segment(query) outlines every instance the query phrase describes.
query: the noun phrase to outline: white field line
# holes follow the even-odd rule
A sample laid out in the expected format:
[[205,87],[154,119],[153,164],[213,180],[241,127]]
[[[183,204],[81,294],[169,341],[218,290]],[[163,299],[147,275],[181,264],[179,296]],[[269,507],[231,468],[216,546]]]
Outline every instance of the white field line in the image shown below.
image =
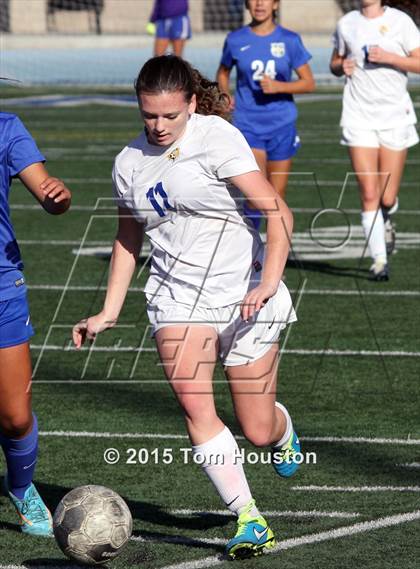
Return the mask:
[[[28,240],[22,239],[24,240],[19,240],[19,245],[33,245],[37,246],[41,245],[52,246],[81,246],[81,240]],[[112,241],[87,241],[83,244],[86,246],[112,246]]]
[[[399,514],[365,522],[360,522],[350,526],[346,526],[331,530],[290,539],[282,541],[272,549],[268,551],[268,554],[274,554],[292,548],[355,535],[414,521],[420,519],[420,511],[415,511],[403,514]],[[197,539],[178,536],[172,536],[143,538],[140,536],[135,536],[130,539],[137,542],[156,541],[176,543],[191,545],[203,543],[207,544],[222,545],[226,544],[227,540],[215,538],[205,539]],[[218,565],[225,562],[227,558],[217,555],[195,561],[179,563],[164,567],[163,569],[198,569]],[[0,569],[77,569],[77,566],[71,565],[62,565],[58,566],[46,565],[32,565],[25,565],[0,565]]]
[[[329,518],[350,519],[360,517],[361,513],[330,511],[332,512],[312,510],[314,511],[265,511],[261,512],[261,515],[272,518],[280,517],[293,518]],[[179,509],[175,510],[171,510],[169,513],[173,515],[198,516],[199,517],[207,516],[211,515],[237,517],[234,513],[228,510],[214,510],[204,511],[185,509]]]
[[351,493],[368,492],[420,492],[420,486],[356,486],[350,486],[346,487],[336,486],[325,486],[309,485],[307,486],[295,486],[291,488],[293,491],[322,492],[349,492]]
[[[282,541],[272,549],[268,550],[267,554],[272,555],[284,550],[311,544],[355,535],[377,530],[383,528],[395,526],[420,519],[420,511],[415,511],[386,517],[370,521],[357,523],[352,525],[318,533],[306,535]],[[164,567],[161,569],[201,569],[225,563],[227,558],[217,555],[190,562],[179,563]]]
[[[369,296],[414,297],[420,296],[420,291],[401,290],[389,291],[350,290],[332,289],[305,289],[303,292],[304,295],[324,295],[347,296]],[[106,291],[108,287],[104,286],[97,287],[97,286],[70,285],[65,289],[70,292],[75,291],[87,292],[92,291]],[[33,285],[27,285],[28,290],[62,291],[66,288],[64,285],[32,284]],[[144,287],[129,287],[128,292],[133,293],[144,292]],[[297,289],[289,289],[289,292],[293,294],[299,291]]]
[[0,569],[79,569],[82,567],[79,565],[62,565],[64,564],[56,565],[34,565],[31,561],[31,565],[0,565]]
[[[116,209],[112,202],[107,206],[94,206],[72,205],[70,210],[74,211],[99,212],[104,210],[108,211],[111,209]],[[10,210],[41,210],[40,206],[35,204],[10,204]],[[301,208],[299,207],[295,208],[291,207],[292,211],[296,213],[316,213],[320,211],[321,207],[313,208]],[[398,215],[420,215],[420,210],[408,210],[398,209]],[[348,214],[360,214],[360,209],[350,208],[346,208],[342,210]],[[339,185],[338,181],[335,185]],[[76,244],[80,244],[80,240],[79,242]]]
[[[188,436],[184,434],[164,433],[117,433],[105,432],[75,431],[56,430],[52,431],[40,431],[38,435],[48,437],[86,438],[124,439],[164,439],[187,440]],[[327,443],[373,444],[388,445],[398,445],[411,446],[420,445],[420,439],[412,439],[409,437],[405,439],[397,438],[386,438],[348,437],[328,436],[330,437],[301,436],[300,439],[306,442]],[[244,440],[244,436],[236,436],[236,440]]]
[[405,468],[410,469],[420,469],[420,462],[415,462],[411,463],[408,463],[396,464],[397,467]]
[[[319,165],[320,161],[324,164],[349,164],[349,160],[345,158],[322,158],[321,160],[318,158],[305,158],[298,159],[294,159],[297,164],[299,162],[307,164],[313,163]],[[318,136],[324,132],[321,128],[320,130],[313,130],[304,132],[302,136],[309,135]],[[409,159],[404,163],[407,165],[420,165],[420,160],[414,159]],[[303,131],[300,131],[301,136]]]
[[381,444],[386,445],[391,444],[408,446],[413,445],[420,445],[420,439],[413,439],[409,436],[407,439],[395,438],[379,438],[357,437],[343,437],[329,436],[321,437],[311,436],[307,437],[301,436],[300,439],[310,442],[321,443],[339,443],[362,444]]
[[[314,356],[318,355],[334,357],[356,356],[363,357],[397,357],[420,358],[420,352],[365,350],[344,350],[322,349],[318,350],[304,349],[284,349],[281,353],[291,355],[303,355]],[[77,350],[74,346],[70,345],[65,347],[62,345],[41,345],[34,344],[30,347],[34,351],[61,351],[70,352],[75,351],[79,352],[116,353],[158,352],[156,348],[141,348],[133,346],[120,347],[114,346],[86,346]]]

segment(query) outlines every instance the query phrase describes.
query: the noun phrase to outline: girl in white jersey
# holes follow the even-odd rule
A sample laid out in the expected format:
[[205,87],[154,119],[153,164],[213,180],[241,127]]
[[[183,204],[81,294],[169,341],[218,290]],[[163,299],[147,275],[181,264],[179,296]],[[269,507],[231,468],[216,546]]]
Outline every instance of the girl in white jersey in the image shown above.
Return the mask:
[[341,144],[347,145],[360,188],[362,207],[362,223],[373,262],[371,273],[374,280],[389,280],[387,257],[394,250],[395,232],[389,216],[397,210],[397,198],[408,149],[419,141],[415,126],[416,118],[412,102],[407,91],[407,72],[420,73],[420,32],[407,13],[382,5],[381,0],[360,0],[360,10],[351,11],[339,20],[334,37],[335,46],[330,65],[332,73],[338,76],[346,75],[341,123],[343,134]]
[[[238,515],[238,533],[227,545],[227,553],[232,559],[253,556],[274,545],[273,533],[255,505],[244,472],[235,438],[216,413],[212,385],[213,373],[218,357],[223,364],[230,387],[236,416],[246,438],[257,446],[272,446],[274,467],[280,476],[291,476],[298,466],[294,458],[300,447],[287,409],[276,401],[278,338],[281,329],[296,319],[289,294],[281,279],[288,252],[292,221],[291,212],[259,170],[251,150],[240,132],[217,114],[226,113],[228,101],[215,84],[204,79],[183,60],[173,55],[150,59],[141,70],[136,83],[136,92],[146,129],[116,157],[113,173],[114,191],[119,209],[119,229],[114,243],[108,287],[104,307],[100,313],[78,323],[74,329],[74,341],[77,347],[100,332],[116,324],[140,252],[143,227],[153,246],[152,264],[146,287],[147,308],[164,371],[183,411],[194,454],[204,457],[203,468],[228,508]],[[267,243],[265,251],[258,233],[243,215],[241,203],[247,199],[267,216]]]

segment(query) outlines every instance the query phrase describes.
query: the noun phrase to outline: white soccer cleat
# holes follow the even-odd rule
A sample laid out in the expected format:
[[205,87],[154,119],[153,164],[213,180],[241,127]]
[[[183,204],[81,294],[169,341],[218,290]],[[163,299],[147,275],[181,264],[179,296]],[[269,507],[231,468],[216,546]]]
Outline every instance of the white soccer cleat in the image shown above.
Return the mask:
[[385,231],[385,239],[386,249],[387,255],[391,255],[394,252],[395,248],[396,236],[395,227],[390,218],[388,217],[384,223]]
[[389,281],[389,271],[388,264],[386,259],[376,259],[370,268],[371,277],[375,281]]

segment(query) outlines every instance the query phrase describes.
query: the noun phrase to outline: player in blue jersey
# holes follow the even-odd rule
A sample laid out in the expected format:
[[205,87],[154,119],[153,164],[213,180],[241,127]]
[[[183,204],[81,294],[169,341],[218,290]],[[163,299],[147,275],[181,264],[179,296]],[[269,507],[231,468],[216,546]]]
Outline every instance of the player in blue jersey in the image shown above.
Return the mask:
[[[234,102],[233,123],[242,132],[251,148],[260,168],[280,195],[284,199],[293,157],[300,147],[300,140],[296,129],[297,109],[293,99],[294,94],[311,92],[316,88],[309,62],[311,56],[304,46],[299,35],[276,24],[275,17],[279,4],[278,0],[247,0],[246,6],[250,13],[252,20],[250,24],[228,34],[224,46],[221,61],[217,75],[217,80],[222,91],[229,93],[229,81],[231,70],[235,67],[237,72],[236,91]],[[251,217],[255,224],[259,225],[256,210]],[[297,73],[297,80],[292,79],[293,71]]]
[[190,19],[188,15],[188,0],[155,0],[154,7],[150,18],[150,22],[154,27],[155,36],[154,55],[159,56],[165,54],[170,42],[171,42],[174,54],[181,57],[182,55],[186,40],[191,38],[191,26]]
[[37,460],[38,438],[37,420],[31,409],[31,365],[29,340],[33,332],[30,319],[22,261],[11,221],[8,201],[13,178],[19,178],[47,212],[53,214],[63,213],[69,208],[71,197],[70,193],[61,180],[49,176],[44,164],[45,159],[38,149],[33,139],[16,115],[0,112],[0,443],[6,459],[7,471],[4,477],[4,488],[20,517],[21,530],[25,533],[35,535],[51,535],[51,515],[38,493],[32,481]]

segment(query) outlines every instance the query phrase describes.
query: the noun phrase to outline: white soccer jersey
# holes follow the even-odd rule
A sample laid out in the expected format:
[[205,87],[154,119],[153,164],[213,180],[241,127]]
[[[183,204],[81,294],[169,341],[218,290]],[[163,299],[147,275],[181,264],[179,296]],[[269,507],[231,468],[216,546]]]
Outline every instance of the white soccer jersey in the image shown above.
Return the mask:
[[420,46],[420,32],[411,18],[402,11],[385,6],[383,15],[374,19],[367,18],[358,10],[350,12],[339,20],[333,39],[334,44],[340,56],[352,57],[356,62],[356,67],[352,76],[346,79],[343,98],[343,108],[340,126],[349,128],[380,130],[415,124],[417,121],[412,102],[407,90],[407,73],[388,66],[368,62],[367,55],[370,46],[378,46],[389,52],[395,53],[401,56],[408,56],[412,51]]
[[190,117],[184,135],[170,147],[150,145],[144,132],[134,140],[116,157],[113,173],[114,193],[120,206],[130,208],[137,220],[145,222],[145,230],[154,249],[150,274],[145,290],[149,299],[155,295],[170,296],[178,302],[212,308],[225,306],[242,300],[249,289],[255,286],[260,277],[263,258],[263,246],[259,234],[242,216],[240,210],[244,197],[239,190],[228,183],[227,178],[259,169],[251,150],[239,130],[220,117],[194,114]]

